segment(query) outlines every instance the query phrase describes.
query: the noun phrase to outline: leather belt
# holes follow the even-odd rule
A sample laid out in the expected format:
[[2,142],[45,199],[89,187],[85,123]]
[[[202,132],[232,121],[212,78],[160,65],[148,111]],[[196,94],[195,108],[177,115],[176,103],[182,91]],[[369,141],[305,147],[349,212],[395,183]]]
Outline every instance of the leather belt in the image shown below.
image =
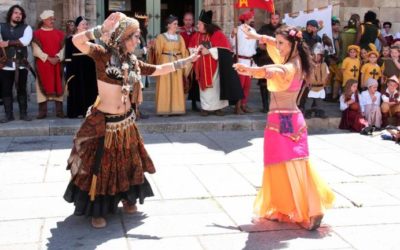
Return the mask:
[[238,58],[242,59],[246,59],[251,60],[254,58],[250,57],[241,55],[238,55]]

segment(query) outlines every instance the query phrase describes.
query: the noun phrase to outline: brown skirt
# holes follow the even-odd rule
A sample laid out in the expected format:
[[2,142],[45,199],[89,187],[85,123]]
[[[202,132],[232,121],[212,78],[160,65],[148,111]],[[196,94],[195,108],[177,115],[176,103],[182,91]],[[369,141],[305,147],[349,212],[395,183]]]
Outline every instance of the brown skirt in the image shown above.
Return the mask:
[[87,216],[102,217],[107,214],[115,212],[121,199],[124,199],[135,205],[137,198],[142,205],[145,197],[153,196],[152,190],[143,172],[154,173],[155,169],[152,161],[144,147],[143,140],[140,135],[135,123],[135,114],[132,109],[124,115],[111,115],[103,113],[95,108],[92,109],[74,138],[74,144],[68,161],[68,165],[67,169],[71,170],[72,177],[64,196],[64,199],[69,202],[74,202],[76,207],[75,214],[79,215],[86,214]]

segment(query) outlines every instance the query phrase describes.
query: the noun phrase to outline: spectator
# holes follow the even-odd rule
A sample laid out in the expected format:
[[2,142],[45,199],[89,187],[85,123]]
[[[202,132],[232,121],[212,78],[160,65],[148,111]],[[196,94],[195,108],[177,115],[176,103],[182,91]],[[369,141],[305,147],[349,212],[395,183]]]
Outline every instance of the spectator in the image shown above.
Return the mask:
[[[188,49],[191,38],[195,35],[196,31],[194,27],[194,20],[193,13],[187,11],[184,15],[183,20],[184,26],[180,27],[180,35],[184,38],[186,47]],[[197,82],[196,77],[194,73],[194,71],[191,71],[189,77],[188,75],[189,86],[188,99],[191,100],[192,106],[192,111],[200,111],[197,106],[197,102],[200,101],[199,83]]]
[[306,29],[307,30],[303,31],[303,38],[309,47],[310,48],[311,48],[317,43],[322,43],[322,39],[321,38],[317,33],[318,33],[319,25],[317,21],[315,20],[308,20],[306,24]]
[[316,43],[312,51],[313,53],[313,59],[315,66],[308,79],[307,83],[309,90],[308,96],[305,108],[305,117],[308,119],[312,117],[312,113],[314,112],[316,117],[322,118],[326,118],[325,112],[322,108],[321,103],[325,96],[325,87],[327,83],[329,76],[329,70],[327,64],[323,60],[324,53],[324,49],[321,43]]
[[60,118],[64,118],[63,107],[63,90],[62,82],[61,61],[63,60],[64,52],[63,46],[65,38],[65,34],[60,30],[54,29],[54,11],[50,10],[45,10],[40,15],[41,21],[39,30],[34,31],[33,36],[34,37],[32,45],[35,59],[37,73],[36,86],[37,99],[39,106],[39,113],[36,119],[44,119],[47,115],[47,102],[51,100],[55,100],[56,110],[56,116]]
[[368,124],[378,129],[382,128],[381,127],[382,118],[380,106],[381,102],[381,94],[378,90],[377,92],[378,87],[378,83],[376,79],[372,78],[368,78],[366,82],[367,86],[367,90],[363,91],[361,94],[361,98],[360,103],[362,115],[366,118]]
[[[275,32],[281,25],[280,14],[277,12],[270,14],[270,23],[264,25],[259,29],[257,33],[268,36],[275,37]],[[273,62],[268,53],[266,49],[266,45],[260,42],[256,51],[256,55],[254,56],[254,60],[257,66],[262,66],[266,65],[273,64]],[[261,111],[266,114],[269,110],[270,93],[267,87],[267,79],[262,78],[258,80],[259,88],[263,106]]]
[[349,79],[346,83],[344,91],[340,98],[340,110],[342,111],[342,115],[341,120],[339,125],[339,129],[349,130],[353,132],[360,132],[366,127],[368,127],[368,123],[363,117],[361,113],[360,101],[358,91],[358,84],[357,80],[353,79]]
[[233,63],[231,47],[228,40],[219,27],[212,23],[212,11],[206,11],[202,10],[200,14],[199,21],[197,25],[198,31],[192,38],[189,44],[189,50],[201,45],[201,56],[194,64],[194,70],[200,87],[201,115],[206,116],[212,112],[219,116],[225,115],[222,109],[229,105],[229,101],[235,103],[243,98],[243,93],[237,73],[233,71],[232,67]]
[[339,40],[339,44],[341,49],[340,56],[340,62],[344,60],[348,55],[348,51],[347,50],[348,46],[353,45],[356,43],[357,33],[357,20],[355,17],[351,17],[353,18],[350,18],[347,25],[344,29],[340,34]]
[[65,26],[66,34],[66,39],[70,38],[68,37],[74,36],[72,35],[76,32],[76,28],[75,21],[73,20],[67,20],[66,23],[66,28]]
[[398,76],[393,76],[389,78],[388,78],[386,83],[387,87],[386,91],[382,94],[382,103],[381,107],[382,117],[382,127],[387,127],[385,126],[389,125],[389,120],[388,122],[389,117],[394,117],[396,121],[396,125],[400,127],[400,98],[398,90],[399,85],[399,81],[397,77]]
[[[188,69],[184,68],[184,69],[175,71],[157,78],[156,94],[156,98],[155,102],[157,115],[168,115],[185,114],[186,110],[185,106],[184,85],[184,77],[186,77]],[[158,35],[155,41],[155,54],[156,64],[162,64],[178,60],[187,56],[188,52],[185,45],[184,39],[177,33],[178,25],[178,17],[171,15],[166,19],[167,27],[167,32]]]
[[394,75],[398,78],[400,77],[400,47],[396,45],[392,45],[390,49],[390,55],[391,59],[385,61],[382,67],[383,77],[382,81],[383,83],[381,87],[381,91],[383,94],[386,90],[386,85],[387,79]]
[[391,32],[392,24],[391,22],[384,22],[383,25],[383,30],[382,28],[381,33],[386,42],[387,46],[391,46],[394,40],[394,36]]
[[382,75],[381,69],[377,62],[379,55],[378,51],[373,50],[367,53],[368,63],[364,64],[361,68],[361,89],[366,91],[367,87],[367,81],[370,77],[376,80],[380,79]]
[[[66,83],[68,88],[67,107],[67,116],[70,118],[85,117],[88,109],[95,101],[98,94],[95,66],[93,59],[86,55],[76,48],[72,42],[72,35],[66,39],[65,46]],[[76,33],[80,33],[88,30],[88,25],[87,20],[81,16],[75,20],[74,26],[76,27]]]
[[[235,28],[230,37],[231,44],[233,45],[235,54],[237,51],[237,62],[245,64],[252,67],[253,61],[252,57],[256,54],[256,50],[257,44],[256,40],[247,39],[244,33],[243,29],[244,25],[249,25],[254,19],[254,11],[250,10],[243,13],[239,16],[239,19],[242,24]],[[251,77],[243,75],[239,75],[240,80],[244,95],[243,99],[238,101],[235,108],[235,113],[240,114],[244,112],[247,113],[251,113],[254,111],[248,107],[248,102],[249,94],[251,86]],[[253,27],[247,26],[251,29],[255,31]]]
[[386,42],[384,38],[383,38],[379,29],[374,23],[375,21],[376,23],[376,13],[372,11],[367,11],[364,16],[364,22],[365,23],[361,24],[360,29],[357,35],[357,37],[356,44],[360,46],[360,48],[368,49],[368,45],[372,43],[374,44],[377,38],[381,41],[382,45],[386,45]]
[[0,24],[0,47],[5,49],[7,60],[5,66],[0,71],[0,86],[2,95],[2,99],[4,103],[5,118],[0,121],[2,123],[8,122],[14,120],[13,107],[13,94],[12,92],[14,83],[16,84],[17,94],[17,98],[19,106],[20,116],[20,120],[31,121],[31,119],[27,113],[27,79],[29,64],[27,60],[28,55],[28,51],[27,47],[30,43],[32,39],[32,28],[25,23],[26,15],[25,11],[20,5],[14,5],[7,11],[6,22]]
[[347,57],[343,60],[341,70],[342,68],[343,79],[342,86],[344,87],[348,81],[349,79],[353,79],[357,81],[358,81],[360,70],[360,61],[358,57],[360,50],[359,46],[355,45],[350,45],[347,49],[348,53],[348,57]]

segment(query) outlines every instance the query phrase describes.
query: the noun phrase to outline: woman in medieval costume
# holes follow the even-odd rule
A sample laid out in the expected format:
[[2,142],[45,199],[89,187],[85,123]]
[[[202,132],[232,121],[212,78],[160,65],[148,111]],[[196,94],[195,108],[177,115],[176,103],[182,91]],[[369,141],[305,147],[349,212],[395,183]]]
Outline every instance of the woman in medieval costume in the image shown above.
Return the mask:
[[308,77],[312,71],[313,66],[308,47],[302,39],[302,32],[293,26],[282,26],[276,32],[276,38],[264,35],[260,35],[250,29],[243,28],[249,38],[258,39],[261,43],[266,43],[268,52],[275,64],[258,67],[250,67],[243,64],[235,64],[234,66],[238,73],[252,76],[258,78],[266,78],[268,88],[271,93],[271,99],[264,136],[264,170],[262,186],[255,200],[254,209],[257,221],[263,218],[286,222],[294,222],[309,230],[314,230],[319,227],[326,208],[332,205],[334,198],[334,194],[324,181],[319,177],[309,161],[309,156],[307,138],[307,127],[302,114],[296,104],[296,99],[301,88],[303,78]]
[[[142,204],[145,198],[153,195],[150,185],[143,172],[154,173],[155,169],[151,159],[146,151],[135,122],[136,115],[131,105],[141,101],[141,88],[140,80],[142,74],[155,76],[169,73],[184,68],[190,63],[198,58],[196,51],[189,57],[161,65],[150,65],[138,60],[133,54],[140,37],[139,23],[136,19],[127,17],[123,13],[112,13],[104,22],[103,25],[75,35],[72,40],[75,46],[82,52],[93,58],[96,64],[97,81],[99,96],[95,103],[89,110],[86,118],[76,135],[67,168],[71,170],[72,177],[64,196],[65,200],[74,203],[76,215],[92,216],[92,227],[99,228],[106,226],[105,216],[116,211],[119,202],[122,201],[124,212],[133,213],[137,210],[136,204],[137,200]],[[105,47],[89,42],[95,39],[100,39],[105,43]]]
[[[68,87],[67,110],[67,116],[70,118],[76,118],[80,116],[84,117],[89,106],[93,104],[96,99],[98,93],[97,86],[97,81],[96,77],[95,64],[92,58],[85,54],[80,52],[72,43],[72,35],[66,39],[65,46],[66,83]],[[87,21],[84,17],[80,16],[75,20],[76,34],[88,30],[88,25]]]
[[[184,87],[184,82],[188,73],[183,70],[178,70],[162,76],[157,77],[156,96],[155,103],[157,115],[173,115],[184,114],[186,113]],[[178,25],[178,17],[171,15],[166,19],[167,27],[167,32],[158,35],[155,41],[155,54],[156,64],[162,64],[186,57],[188,54],[183,37],[177,33]]]

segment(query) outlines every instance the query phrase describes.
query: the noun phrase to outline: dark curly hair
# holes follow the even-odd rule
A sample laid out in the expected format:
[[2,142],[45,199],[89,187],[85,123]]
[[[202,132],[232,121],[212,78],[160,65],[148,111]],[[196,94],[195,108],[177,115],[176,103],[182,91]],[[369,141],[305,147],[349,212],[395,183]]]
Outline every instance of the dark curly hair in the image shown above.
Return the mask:
[[370,10],[366,12],[364,16],[364,22],[371,22],[373,23],[376,19],[377,17],[376,13]]
[[18,8],[21,12],[22,16],[21,23],[25,23],[26,15],[25,10],[19,5],[15,5],[11,6],[7,13],[6,18],[7,23],[10,23],[11,22],[11,18],[13,13],[16,8]]
[[301,63],[302,70],[305,74],[307,78],[311,73],[313,69],[314,65],[312,61],[310,50],[308,46],[300,34],[301,34],[301,30],[295,27],[291,26],[284,25],[282,26],[276,30],[275,35],[281,35],[287,40],[291,43],[291,48],[287,61],[284,63],[286,63],[290,60],[295,49],[295,46],[297,46],[297,49]]

